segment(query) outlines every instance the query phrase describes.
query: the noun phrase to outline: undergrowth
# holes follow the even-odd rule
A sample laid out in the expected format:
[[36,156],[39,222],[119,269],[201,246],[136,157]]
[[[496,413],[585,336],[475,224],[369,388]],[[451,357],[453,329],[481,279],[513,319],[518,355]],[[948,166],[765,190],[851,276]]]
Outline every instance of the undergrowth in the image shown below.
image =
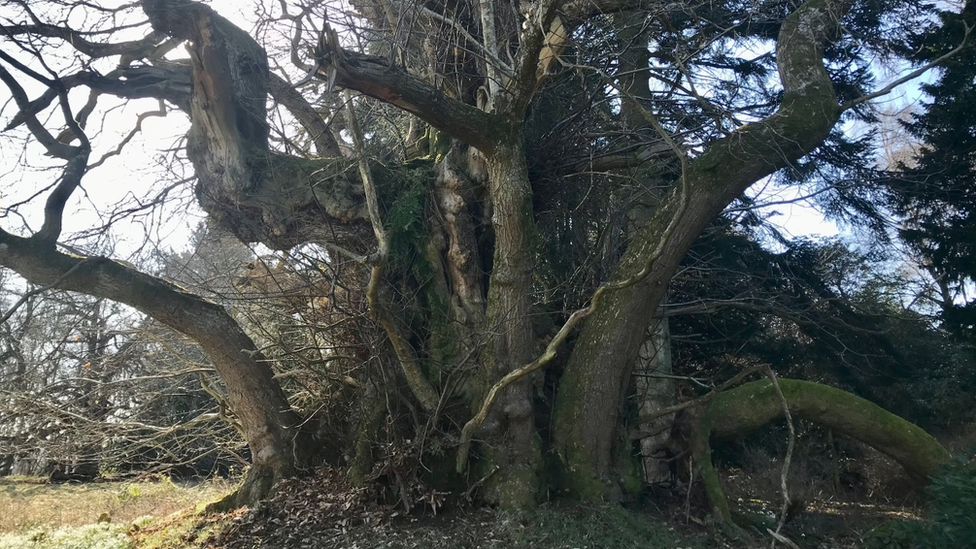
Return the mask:
[[868,539],[864,549],[967,549],[976,547],[976,459],[957,458],[939,475],[933,478],[926,491],[929,501],[929,507],[922,521],[891,521],[877,528]]

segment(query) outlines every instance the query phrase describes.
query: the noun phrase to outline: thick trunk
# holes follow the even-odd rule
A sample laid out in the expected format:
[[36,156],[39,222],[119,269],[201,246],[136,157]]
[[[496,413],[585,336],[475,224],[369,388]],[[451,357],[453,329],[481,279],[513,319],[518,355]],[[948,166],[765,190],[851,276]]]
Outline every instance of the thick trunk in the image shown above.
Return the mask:
[[83,258],[58,252],[51,246],[0,231],[0,264],[12,269],[32,283],[79,292],[120,302],[139,310],[196,341],[207,354],[225,385],[230,412],[236,417],[252,453],[252,469],[235,503],[250,503],[265,495],[277,479],[295,473],[309,453],[295,442],[299,418],[292,410],[266,362],[252,341],[222,307],[186,292],[171,284],[106,258],[98,257]]
[[[660,140],[642,113],[650,101],[651,26],[646,23],[647,11],[617,13],[613,19],[622,50],[619,61],[619,84],[623,92],[632,98],[621,102],[620,119],[626,130],[630,132],[631,144],[644,148],[650,148],[652,143]],[[660,308],[649,320],[634,366],[634,381],[636,404],[639,416],[646,416],[675,404],[675,385],[672,378],[671,344],[668,318],[660,314]],[[646,425],[646,436],[639,440],[644,483],[652,484],[667,481],[670,477],[670,465],[667,460],[671,421],[669,417],[662,417]],[[630,213],[629,234],[639,232],[661,200],[660,177],[650,165],[629,171],[644,184],[636,191],[635,206]]]
[[[671,376],[672,370],[670,330],[667,317],[655,317],[647,328],[644,341],[640,346],[634,373],[639,417],[649,416],[658,411],[673,406],[675,399],[675,384]],[[666,415],[644,425],[647,435],[640,439],[640,449],[645,483],[652,484],[667,481],[670,477],[669,451],[671,418]]]
[[[847,392],[820,384],[801,380],[779,379],[779,384],[793,418],[801,418],[824,426],[867,444],[889,456],[900,464],[912,475],[923,479],[930,476],[949,460],[950,454],[940,443],[922,429],[870,402]],[[707,494],[718,515],[727,521],[730,517],[728,503],[711,466],[709,440],[717,442],[739,438],[783,416],[783,407],[770,380],[760,380],[720,393],[711,401],[697,430],[696,450]]]
[[[262,242],[274,248],[284,249],[309,241],[341,243],[359,253],[371,249],[373,245],[361,183],[350,168],[353,162],[340,158],[310,160],[274,153],[269,150],[269,126],[265,115],[268,93],[276,90],[283,101],[291,104],[298,119],[308,119],[310,106],[303,104],[300,95],[269,74],[266,52],[247,34],[203,4],[186,0],[143,0],[143,8],[155,29],[170,36],[189,41],[192,91],[189,100],[191,126],[187,143],[188,156],[193,163],[198,181],[196,192],[201,205],[211,216],[245,242]],[[323,135],[315,135],[326,152],[337,153],[331,141]],[[312,133],[322,134],[326,129],[314,127],[309,120],[306,125]]]
[[751,184],[813,150],[825,139],[841,113],[828,75],[822,64],[822,45],[837,36],[839,19],[850,3],[843,0],[810,0],[789,16],[781,28],[777,48],[777,58],[785,95],[778,112],[765,120],[744,126],[727,138],[716,142],[694,161],[685,162],[681,179],[663,199],[648,225],[633,238],[616,274],[618,281],[638,277],[640,281],[608,294],[597,312],[588,319],[560,384],[556,411],[556,445],[566,470],[567,488],[581,498],[602,499],[615,485],[612,450],[625,390],[649,315],[659,307],[668,283],[682,258],[706,225]]
[[[485,332],[490,334],[483,356],[484,384],[485,389],[509,372],[534,360],[537,349],[530,313],[532,306],[532,272],[534,260],[532,241],[534,228],[531,195],[520,130],[513,130],[511,140],[488,158],[489,191],[492,199],[492,223],[495,239],[495,251],[488,295]],[[530,384],[527,379],[512,384],[499,397],[484,427],[485,441],[483,453],[489,466],[498,468],[487,484],[488,498],[506,507],[524,507],[534,504],[539,490],[540,444],[535,428]],[[475,409],[481,404],[483,393],[474,402]]]

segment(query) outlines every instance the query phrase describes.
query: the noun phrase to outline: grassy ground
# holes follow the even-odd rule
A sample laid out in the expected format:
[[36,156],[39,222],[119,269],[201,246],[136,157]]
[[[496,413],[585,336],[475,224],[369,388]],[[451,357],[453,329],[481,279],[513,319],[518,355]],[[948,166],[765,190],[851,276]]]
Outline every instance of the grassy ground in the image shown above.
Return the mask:
[[277,549],[404,548],[445,549],[469,548],[528,549],[617,549],[730,547],[726,545],[706,545],[702,534],[679,533],[658,517],[651,517],[615,506],[546,506],[527,513],[506,513],[488,509],[457,509],[447,514],[433,514],[420,507],[414,513],[404,514],[399,505],[375,504],[367,490],[351,488],[340,474],[328,474],[285,485],[272,500],[254,509],[207,517],[200,512],[203,503],[214,500],[232,487],[224,482],[184,486],[165,480],[153,482],[112,482],[54,485],[24,479],[0,480],[0,549]]
[[[386,498],[375,489],[352,487],[341,472],[325,472],[315,477],[284,482],[273,498],[255,508],[222,515],[204,516],[201,505],[214,500],[233,488],[227,481],[181,485],[162,479],[152,482],[112,482],[54,485],[26,480],[0,480],[0,549],[341,549],[345,548],[502,549],[746,549],[770,546],[764,529],[748,528],[736,534],[704,523],[701,508],[686,515],[682,501],[655,500],[661,509],[649,504],[629,509],[616,505],[545,505],[535,510],[515,513],[461,505],[432,512],[423,499],[415,499],[414,511],[405,513],[399,500]],[[783,531],[803,549],[849,549],[859,546],[864,534],[885,519],[873,509],[822,508],[812,500],[805,513]],[[772,521],[767,508],[779,508],[775,502],[762,500],[763,508],[750,509],[750,499],[736,498],[745,508]]]
[[226,481],[210,481],[192,484],[175,483],[166,478],[128,482],[97,482],[81,484],[51,484],[41,479],[7,477],[0,480],[0,549],[128,549],[144,530],[151,530],[154,524],[169,520],[163,518],[182,512],[185,517],[201,503],[216,500],[234,487]]

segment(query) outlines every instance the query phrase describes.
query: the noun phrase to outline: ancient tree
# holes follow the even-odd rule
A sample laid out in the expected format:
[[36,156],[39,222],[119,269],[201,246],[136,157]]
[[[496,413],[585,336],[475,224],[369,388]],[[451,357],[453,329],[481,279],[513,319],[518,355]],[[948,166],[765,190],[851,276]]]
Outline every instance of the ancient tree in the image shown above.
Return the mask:
[[[354,465],[366,468],[389,393],[409,408],[409,427],[451,450],[441,471],[477,488],[485,499],[510,506],[530,506],[550,487],[584,500],[611,498],[632,484],[634,451],[624,429],[631,377],[650,338],[667,339],[658,315],[672,277],[700,233],[757,180],[819,160],[840,138],[834,129],[845,115],[861,115],[875,92],[868,71],[854,69],[872,52],[888,52],[927,12],[913,2],[828,0],[762,2],[498,1],[414,4],[365,0],[342,5],[257,2],[262,21],[248,33],[205,4],[188,0],[142,0],[137,7],[110,8],[7,2],[11,16],[1,24],[0,75],[15,103],[4,111],[8,130],[23,129],[51,156],[63,160],[63,172],[47,190],[42,227],[0,232],[0,263],[36,283],[124,302],[198,341],[219,372],[254,459],[244,498],[260,497],[279,478],[309,466],[323,445],[307,434],[261,352],[224,308],[107,258],[78,256],[58,246],[65,206],[92,170],[89,115],[101,101],[156,98],[190,121],[183,151],[194,168],[194,195],[209,217],[242,240],[282,250],[310,244],[325,250],[331,262],[348,264],[345,295],[358,295],[379,338],[355,342],[370,361],[355,381],[364,412],[350,416]],[[80,61],[59,73],[45,61],[66,48]],[[668,406],[673,391],[651,391],[650,408]],[[76,27],[71,13],[90,12],[91,27]],[[88,90],[89,102],[80,107],[74,90]]]

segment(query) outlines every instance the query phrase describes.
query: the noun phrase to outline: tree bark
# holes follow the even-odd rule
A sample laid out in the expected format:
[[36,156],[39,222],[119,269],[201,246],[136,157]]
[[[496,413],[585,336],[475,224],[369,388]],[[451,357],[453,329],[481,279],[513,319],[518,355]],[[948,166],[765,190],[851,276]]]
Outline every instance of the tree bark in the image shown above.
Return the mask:
[[[629,140],[640,149],[647,150],[660,139],[642,114],[651,98],[649,69],[650,61],[651,25],[646,24],[647,11],[635,11],[616,14],[613,19],[622,49],[619,61],[619,87],[629,98],[622,101],[620,109],[620,119],[626,130],[631,133]],[[675,400],[675,382],[669,377],[672,373],[671,346],[669,319],[661,314],[663,303],[649,318],[643,341],[637,351],[633,381],[639,416],[646,416],[673,405]],[[667,481],[670,477],[670,465],[666,460],[670,438],[671,417],[663,416],[645,426],[645,432],[652,433],[639,440],[644,483],[651,484]],[[660,177],[654,171],[658,166],[647,165],[626,171],[641,183],[637,190],[638,195],[629,217],[628,233],[633,234],[641,229],[661,200]]]
[[[490,334],[483,356],[484,391],[506,374],[534,360],[536,352],[536,341],[530,314],[532,307],[532,274],[534,259],[532,240],[534,229],[531,194],[520,127],[513,123],[508,143],[498,145],[492,155],[487,158],[489,190],[493,205],[492,222],[495,238],[493,267],[489,283],[485,327]],[[488,497],[505,507],[526,507],[535,504],[539,491],[541,457],[540,442],[535,429],[530,384],[526,379],[511,384],[498,399],[484,427],[486,464],[498,469],[486,486]],[[477,410],[484,396],[483,392],[475,399],[473,408]]]
[[641,281],[608,294],[598,311],[587,321],[560,384],[556,407],[556,448],[565,466],[567,489],[582,499],[601,500],[614,491],[613,446],[624,394],[649,314],[659,307],[669,281],[689,248],[709,222],[753,183],[810,152],[824,140],[838,120],[841,112],[829,77],[822,63],[822,45],[836,38],[840,29],[839,21],[851,3],[846,0],[808,0],[786,19],[780,30],[777,46],[777,64],[786,95],[778,111],[766,120],[744,126],[725,139],[713,143],[701,156],[685,165],[680,181],[669,191],[645,228],[635,236],[622,260],[616,275],[619,281],[642,275]]
[[[277,90],[280,98],[298,108],[301,98],[281,89],[283,83],[270,77],[266,52],[247,34],[203,4],[187,0],[143,0],[143,7],[155,30],[189,42],[192,72],[189,105],[191,128],[188,136],[187,151],[198,178],[196,192],[202,208],[244,242],[262,242],[275,249],[286,249],[308,241],[329,243],[341,239],[343,246],[361,253],[372,248],[373,241],[361,186],[351,161],[341,158],[305,159],[275,153],[269,150],[266,104],[269,92]],[[337,146],[324,135],[322,127],[311,130],[326,152],[336,153]],[[300,120],[309,118],[298,109],[295,114]]]

